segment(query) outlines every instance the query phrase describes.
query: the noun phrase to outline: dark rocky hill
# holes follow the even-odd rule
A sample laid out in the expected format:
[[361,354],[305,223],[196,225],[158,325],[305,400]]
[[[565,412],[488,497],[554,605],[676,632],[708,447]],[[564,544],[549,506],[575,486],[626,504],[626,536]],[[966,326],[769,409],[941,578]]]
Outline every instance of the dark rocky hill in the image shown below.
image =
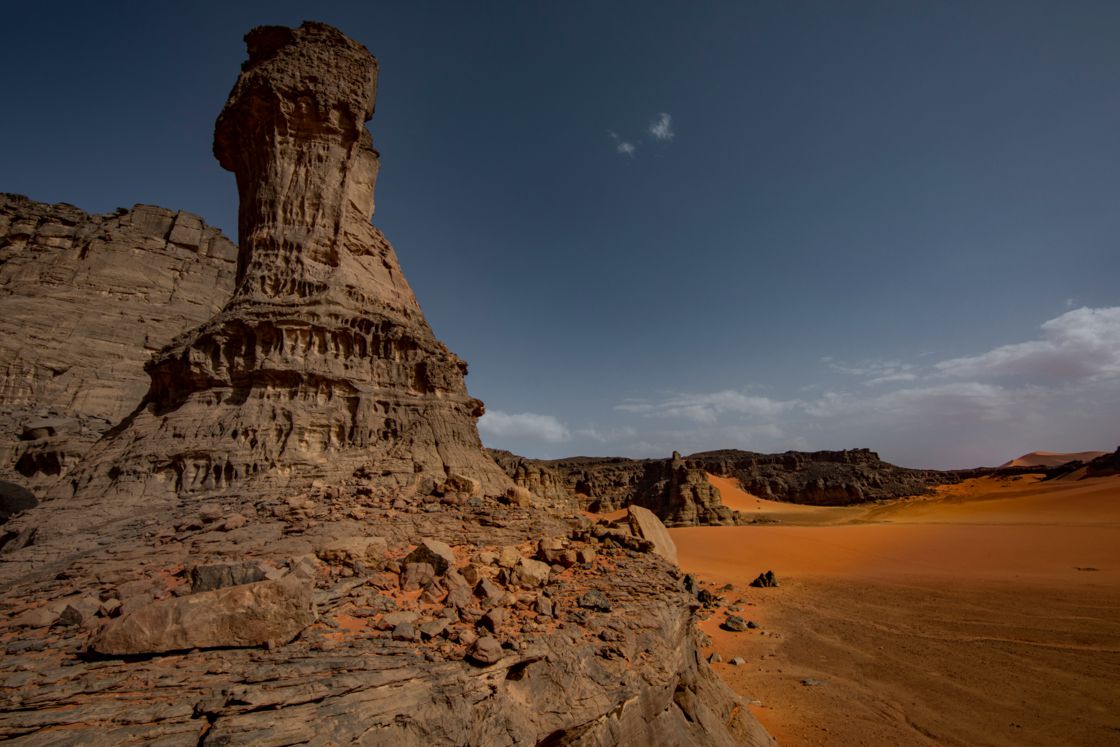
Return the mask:
[[537,486],[557,499],[574,494],[583,507],[595,511],[611,511],[633,503],[652,509],[669,525],[728,524],[737,521],[734,512],[722,505],[718,489],[710,485],[705,474],[736,478],[748,492],[769,500],[816,505],[843,505],[924,494],[937,485],[959,482],[961,475],[955,472],[909,469],[883,462],[876,453],[866,449],[765,454],[735,450],[702,452],[683,457],[676,453],[669,459],[631,459],[612,457],[577,457],[554,460],[531,460],[504,452],[492,452],[496,460],[518,484]]

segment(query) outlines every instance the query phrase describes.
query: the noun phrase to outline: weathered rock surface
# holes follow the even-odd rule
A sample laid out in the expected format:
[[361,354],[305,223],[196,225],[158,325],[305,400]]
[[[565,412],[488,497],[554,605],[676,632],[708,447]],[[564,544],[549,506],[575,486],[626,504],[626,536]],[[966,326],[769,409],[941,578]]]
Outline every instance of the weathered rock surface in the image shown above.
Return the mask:
[[159,653],[193,649],[257,646],[269,643],[288,643],[316,619],[311,584],[290,574],[282,579],[233,586],[154,602],[124,617],[112,621],[92,642],[91,649],[97,653],[116,656]]
[[[148,367],[152,382],[141,406],[105,436],[47,500],[9,521],[0,578],[0,738],[24,743],[518,745],[768,745],[774,743],[700,657],[692,594],[645,540],[618,529],[589,526],[586,518],[504,500],[511,481],[482,453],[473,422],[481,408],[462,387],[464,368],[430,333],[388,247],[368,224],[376,157],[362,124],[372,111],[375,63],[366,50],[328,26],[308,23],[297,29],[260,27],[246,37],[251,55],[218,125],[215,152],[237,175],[242,197],[238,290],[219,315],[162,350]],[[541,550],[584,559],[565,568],[530,559]],[[430,562],[405,562],[421,546],[448,564],[440,574]],[[71,607],[75,624],[54,624]],[[269,580],[247,582],[256,566]],[[401,589],[410,572],[419,588]]]
[[137,408],[150,383],[142,367],[149,357],[180,333],[210,318],[233,293],[237,248],[216,229],[206,226],[198,216],[143,204],[108,215],[91,215],[67,204],[47,205],[13,194],[0,194],[0,478],[38,491],[65,475],[107,429]]
[[377,79],[377,64],[364,47],[321,25],[298,29],[260,28],[247,37],[250,56],[216,124],[214,150],[220,164],[237,174],[240,195],[236,292],[216,316],[162,348],[147,365],[151,383],[140,407],[93,448],[71,475],[48,494],[59,507],[47,531],[73,533],[75,544],[90,544],[108,522],[131,521],[162,511],[185,496],[207,494],[245,497],[320,481],[338,482],[358,474],[398,490],[428,492],[450,481],[467,496],[476,490],[502,495],[510,480],[482,450],[474,423],[484,408],[465,389],[466,364],[435,339],[386,239],[369,224],[379,157],[363,124],[372,115]]

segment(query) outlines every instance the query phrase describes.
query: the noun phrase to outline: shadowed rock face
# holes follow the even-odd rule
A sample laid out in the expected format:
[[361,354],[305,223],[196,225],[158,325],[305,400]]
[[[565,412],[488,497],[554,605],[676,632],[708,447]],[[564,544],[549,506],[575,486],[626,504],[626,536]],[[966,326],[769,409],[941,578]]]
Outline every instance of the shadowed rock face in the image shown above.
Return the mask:
[[[131,517],[140,505],[148,509],[182,495],[233,493],[249,496],[275,488],[318,480],[338,481],[363,470],[379,482],[404,491],[441,483],[453,475],[465,479],[478,491],[499,494],[510,480],[483,451],[474,425],[484,406],[465,391],[466,364],[434,338],[402,273],[392,247],[370,223],[378,158],[363,122],[372,115],[377,76],[377,63],[365,48],[326,25],[306,24],[298,29],[262,27],[247,35],[250,56],[217,122],[214,149],[221,164],[236,174],[241,199],[236,291],[220,313],[159,351],[147,366],[152,383],[141,407],[103,440],[52,498],[96,496],[102,513]],[[67,501],[81,512],[84,502]]]

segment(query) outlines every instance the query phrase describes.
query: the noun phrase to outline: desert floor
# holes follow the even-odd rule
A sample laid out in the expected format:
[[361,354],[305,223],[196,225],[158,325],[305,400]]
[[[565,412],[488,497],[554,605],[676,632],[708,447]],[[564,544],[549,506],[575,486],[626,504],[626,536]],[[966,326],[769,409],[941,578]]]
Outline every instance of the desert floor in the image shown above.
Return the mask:
[[[672,529],[683,569],[718,587],[731,583],[722,607],[702,625],[723,661],[714,667],[783,745],[1026,744],[1120,745],[1120,477],[1042,482],[1032,475],[1005,480],[985,478],[942,489],[937,495],[855,508],[811,508],[772,503],[744,494],[735,482],[712,477],[727,504],[756,518],[780,520],[780,524]],[[741,616],[759,623],[759,629],[731,634],[717,627],[738,599]],[[754,589],[747,586],[759,572],[771,569],[779,576],[780,589]],[[738,655],[747,661],[739,667],[727,663]]]

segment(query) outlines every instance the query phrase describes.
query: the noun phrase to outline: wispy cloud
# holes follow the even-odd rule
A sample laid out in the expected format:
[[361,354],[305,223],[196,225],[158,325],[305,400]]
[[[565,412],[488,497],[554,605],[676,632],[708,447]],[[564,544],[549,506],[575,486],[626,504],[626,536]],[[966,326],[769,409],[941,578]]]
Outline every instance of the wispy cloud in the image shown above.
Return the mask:
[[847,375],[866,379],[863,385],[872,386],[886,383],[912,381],[917,380],[916,366],[896,360],[886,361],[870,360],[851,365],[839,363],[830,358],[821,358],[830,370]]
[[648,127],[648,132],[656,139],[660,141],[670,141],[675,137],[675,133],[672,127],[672,118],[670,114],[663,112],[657,115],[655,119],[651,121]]
[[506,413],[499,410],[489,410],[478,420],[478,428],[480,433],[498,438],[527,438],[552,443],[560,443],[570,440],[571,434],[567,427],[556,417],[528,412],[518,413]]
[[723,414],[770,418],[794,408],[800,403],[796,400],[780,401],[766,397],[746,394],[731,389],[711,393],[674,395],[658,401],[632,400],[615,406],[615,410],[650,416],[686,419],[701,424],[715,424]]
[[[663,112],[656,115],[650,122],[646,131],[658,142],[667,143],[673,140],[676,134],[672,125],[672,116],[668,113]],[[631,158],[635,157],[639,149],[643,145],[643,141],[639,139],[624,137],[614,130],[608,129],[606,133],[614,143],[616,153]]]
[[1041,339],[1001,346],[982,354],[951,359],[937,363],[934,367],[938,373],[957,378],[993,378],[1016,377],[1031,381],[1059,382],[1120,377],[1120,307],[1092,309],[1083,307],[1065,313],[1041,325]]

